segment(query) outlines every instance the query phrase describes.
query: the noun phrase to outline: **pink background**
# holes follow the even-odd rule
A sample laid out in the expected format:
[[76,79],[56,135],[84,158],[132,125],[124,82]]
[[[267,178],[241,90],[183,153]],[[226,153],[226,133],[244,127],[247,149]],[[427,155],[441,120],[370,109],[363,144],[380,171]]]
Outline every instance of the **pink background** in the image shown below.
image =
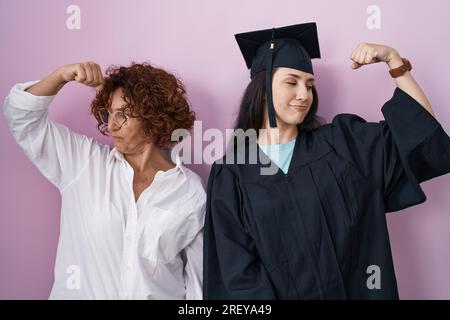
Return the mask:
[[[413,62],[413,74],[426,93],[442,126],[450,133],[449,83],[450,65],[447,58],[450,54],[450,0],[412,1],[317,0],[313,1],[203,0],[181,1],[169,0],[151,1],[75,0],[71,1],[53,0],[0,0],[0,96],[2,101],[14,83],[39,79],[60,65],[88,60],[96,61],[104,68],[111,64],[127,65],[132,61],[149,61],[177,74],[186,84],[189,98],[198,119],[203,120],[203,128],[230,128],[242,93],[250,78],[232,34],[251,30],[313,21],[317,22],[323,59],[314,61],[317,86],[320,98],[319,113],[330,121],[335,114],[344,112],[355,113],[370,121],[382,120],[381,105],[392,96],[395,85],[385,64],[375,64],[356,70],[351,70],[350,54],[359,42],[382,43],[393,47]],[[14,142],[2,117],[0,121],[0,148],[2,152],[0,170],[0,299],[46,299],[51,289],[55,256],[59,230],[60,195],[56,188],[44,179]],[[400,293],[402,299],[450,299],[450,175],[421,184],[429,200],[425,203],[388,216],[389,229]],[[51,117],[77,131],[109,143],[108,139],[97,133],[94,119],[89,116],[89,105],[93,95],[93,90],[77,84],[69,84],[60,92],[50,109]],[[66,7],[76,3],[81,9],[81,30],[66,29]],[[381,7],[381,30],[370,30],[366,27],[367,7],[373,4]],[[204,164],[190,166],[206,180],[210,167]]]

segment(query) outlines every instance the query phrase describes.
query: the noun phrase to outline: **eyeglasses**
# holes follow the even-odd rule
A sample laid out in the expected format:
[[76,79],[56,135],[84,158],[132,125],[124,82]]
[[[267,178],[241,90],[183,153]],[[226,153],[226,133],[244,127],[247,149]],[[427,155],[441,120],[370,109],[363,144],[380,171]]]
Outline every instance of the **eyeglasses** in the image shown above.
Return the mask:
[[108,125],[109,119],[112,115],[113,122],[117,125],[119,129],[125,124],[130,117],[125,114],[125,110],[118,110],[111,114],[107,111],[103,111],[99,113],[99,117],[103,124]]

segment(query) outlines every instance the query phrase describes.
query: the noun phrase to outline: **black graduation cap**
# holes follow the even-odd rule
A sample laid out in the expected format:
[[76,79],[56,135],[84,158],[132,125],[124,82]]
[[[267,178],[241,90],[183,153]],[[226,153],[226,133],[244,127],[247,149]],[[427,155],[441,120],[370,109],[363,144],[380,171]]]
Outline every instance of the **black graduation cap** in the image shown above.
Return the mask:
[[311,61],[312,58],[320,58],[320,53],[316,23],[311,22],[309,23],[299,24],[278,28],[268,29],[236,34],[235,37],[238,44],[243,55],[247,66],[251,71],[251,79],[262,70],[266,70],[266,79],[265,86],[267,94],[270,127],[276,127],[276,121],[275,112],[272,99],[272,69],[278,67],[287,67],[313,74],[313,69]]

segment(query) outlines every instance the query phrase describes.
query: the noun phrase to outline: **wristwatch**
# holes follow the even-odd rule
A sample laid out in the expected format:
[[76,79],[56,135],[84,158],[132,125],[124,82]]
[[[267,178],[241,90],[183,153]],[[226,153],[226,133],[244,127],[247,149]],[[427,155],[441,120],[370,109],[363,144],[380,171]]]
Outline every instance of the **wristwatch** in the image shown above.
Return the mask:
[[405,58],[402,58],[403,64],[402,66],[389,70],[389,72],[393,78],[396,78],[402,76],[405,72],[413,70],[411,64],[409,60]]

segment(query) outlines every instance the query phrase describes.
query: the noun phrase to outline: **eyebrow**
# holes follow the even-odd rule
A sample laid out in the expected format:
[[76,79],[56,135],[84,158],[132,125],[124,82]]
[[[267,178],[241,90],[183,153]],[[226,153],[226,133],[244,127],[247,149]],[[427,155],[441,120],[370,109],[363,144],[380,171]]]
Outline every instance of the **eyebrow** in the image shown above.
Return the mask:
[[[291,74],[286,75],[289,76],[299,79],[302,79],[302,77],[298,75],[290,73]],[[315,80],[314,78],[310,78],[305,81],[307,82],[314,82]]]

